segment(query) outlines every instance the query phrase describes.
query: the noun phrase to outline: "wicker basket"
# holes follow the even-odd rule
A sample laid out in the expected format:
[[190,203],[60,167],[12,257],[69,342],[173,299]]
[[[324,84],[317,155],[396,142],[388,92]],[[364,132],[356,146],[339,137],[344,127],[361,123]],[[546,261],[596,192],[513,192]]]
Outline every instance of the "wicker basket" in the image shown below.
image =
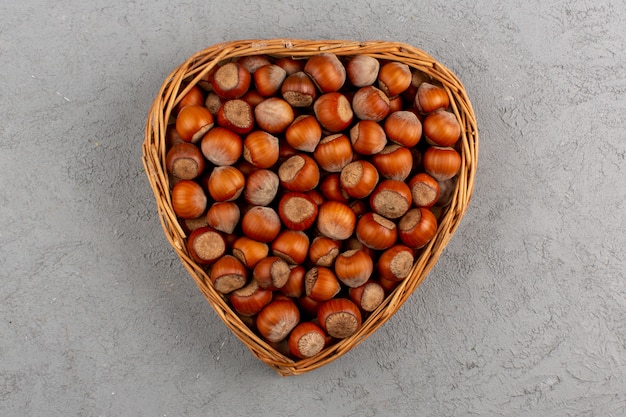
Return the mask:
[[[173,71],[165,80],[149,112],[143,146],[143,163],[156,200],[160,220],[166,236],[186,268],[209,303],[228,327],[251,351],[255,356],[283,376],[302,374],[322,366],[336,359],[363,341],[381,326],[397,311],[424,279],[436,262],[458,226],[468,206],[472,193],[477,165],[478,141],[478,131],[475,116],[470,101],[462,84],[454,74],[426,53],[414,47],[402,43],[373,41],[369,42],[289,40],[278,39],[274,40],[243,40],[215,45],[197,53]],[[295,361],[281,354],[249,329],[231,309],[223,296],[206,283],[206,272],[192,260],[186,248],[186,236],[173,211],[168,176],[165,169],[165,133],[172,111],[180,99],[192,86],[196,84],[218,63],[249,55],[265,54],[276,57],[287,56],[305,58],[323,52],[331,52],[339,56],[362,54],[385,60],[399,61],[425,73],[442,84],[447,91],[451,102],[450,110],[455,114],[461,125],[462,134],[459,142],[462,159],[457,185],[451,204],[446,207],[439,222],[437,235],[418,255],[411,273],[364,322],[358,333],[327,348],[312,358]]]

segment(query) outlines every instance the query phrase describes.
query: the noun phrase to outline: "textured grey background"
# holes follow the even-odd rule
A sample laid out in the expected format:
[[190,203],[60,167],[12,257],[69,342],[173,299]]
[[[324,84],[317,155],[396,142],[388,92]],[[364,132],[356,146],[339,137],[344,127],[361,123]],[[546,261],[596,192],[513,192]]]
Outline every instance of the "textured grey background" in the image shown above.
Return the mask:
[[[0,280],[0,415],[5,416],[417,416],[626,416],[626,5],[623,0],[486,1],[396,0],[357,2],[321,0],[138,1],[2,0],[0,7]],[[227,39],[286,38],[392,40],[410,43],[429,52],[461,77],[473,102],[482,134],[478,175],[472,204],[454,238],[425,282],[389,322],[357,348],[323,368],[298,377],[282,378],[253,357],[226,329],[190,279],[164,237],[140,158],[146,113],[165,76],[192,53]]]

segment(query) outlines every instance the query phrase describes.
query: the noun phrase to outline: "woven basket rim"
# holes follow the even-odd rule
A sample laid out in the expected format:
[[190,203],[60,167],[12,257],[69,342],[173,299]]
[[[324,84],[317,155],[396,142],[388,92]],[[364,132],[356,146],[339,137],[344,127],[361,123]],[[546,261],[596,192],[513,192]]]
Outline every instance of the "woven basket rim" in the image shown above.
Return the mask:
[[[421,49],[401,42],[376,41],[278,39],[249,39],[219,43],[195,53],[171,72],[165,79],[148,113],[142,149],[142,162],[151,187],[155,196],[159,218],[166,237],[190,275],[213,309],[226,325],[247,347],[257,358],[283,376],[298,375],[318,368],[340,357],[362,342],[392,317],[423,281],[435,264],[464,216],[472,196],[477,165],[479,138],[476,118],[470,101],[463,85],[456,75]],[[314,357],[295,361],[278,352],[246,326],[227,304],[223,296],[206,283],[207,276],[204,270],[192,260],[186,249],[185,241],[186,235],[173,211],[169,189],[169,180],[165,168],[165,134],[172,111],[182,96],[218,63],[248,55],[264,54],[276,57],[288,56],[305,58],[322,52],[330,52],[340,56],[363,54],[382,59],[404,62],[413,68],[426,73],[439,82],[449,94],[451,105],[450,109],[460,122],[462,131],[460,140],[462,164],[453,198],[439,222],[437,235],[421,250],[411,272],[367,319],[357,333],[325,349]]]

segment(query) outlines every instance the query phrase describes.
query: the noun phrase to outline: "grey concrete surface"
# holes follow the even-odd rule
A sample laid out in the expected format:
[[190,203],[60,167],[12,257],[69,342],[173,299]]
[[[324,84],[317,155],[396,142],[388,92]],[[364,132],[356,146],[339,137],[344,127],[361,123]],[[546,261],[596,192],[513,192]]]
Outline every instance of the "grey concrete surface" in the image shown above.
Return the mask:
[[[0,278],[0,416],[626,416],[626,3],[622,0],[485,1],[401,0],[354,2],[322,0],[137,1],[3,0],[0,4]],[[479,167],[473,201],[459,229],[429,277],[390,321],[361,345],[329,365],[300,377],[281,378],[259,361],[225,328],[188,276],[163,235],[140,159],[144,124],[148,109],[165,76],[192,53],[227,39],[287,38],[395,40],[418,46],[434,56],[462,78],[476,110],[481,136]]]

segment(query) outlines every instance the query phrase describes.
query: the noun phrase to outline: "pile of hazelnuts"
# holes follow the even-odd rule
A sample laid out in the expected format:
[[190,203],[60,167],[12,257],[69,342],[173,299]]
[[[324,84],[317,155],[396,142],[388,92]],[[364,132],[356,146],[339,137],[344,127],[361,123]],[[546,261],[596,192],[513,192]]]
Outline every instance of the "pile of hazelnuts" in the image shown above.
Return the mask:
[[222,295],[243,322],[278,351],[294,358],[309,358],[337,341],[353,335],[396,286],[410,274],[419,251],[435,237],[442,208],[449,204],[461,163],[458,144],[462,128],[450,108],[448,92],[426,74],[397,61],[379,59],[366,55],[339,57],[329,52],[303,58],[250,55],[215,65],[197,84],[187,86],[173,113],[166,135],[166,168],[170,178],[172,207],[187,235],[188,255],[205,269],[209,285]]

